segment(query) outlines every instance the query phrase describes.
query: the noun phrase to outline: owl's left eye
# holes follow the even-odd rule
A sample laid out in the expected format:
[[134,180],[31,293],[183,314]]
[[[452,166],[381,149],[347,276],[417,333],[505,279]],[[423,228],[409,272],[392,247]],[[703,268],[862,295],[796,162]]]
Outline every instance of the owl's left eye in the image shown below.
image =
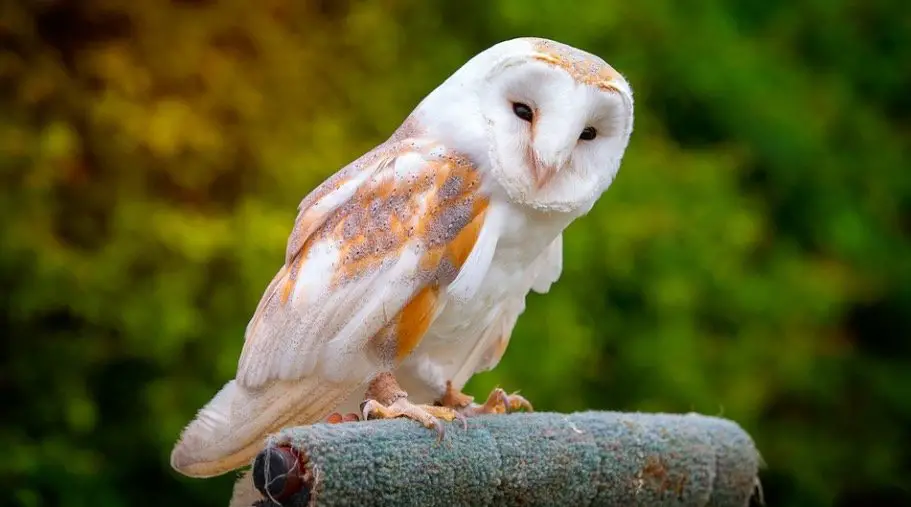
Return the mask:
[[515,115],[523,120],[529,122],[533,121],[534,114],[532,110],[527,104],[517,102],[513,104],[513,110]]
[[582,140],[586,140],[586,141],[595,139],[597,135],[597,130],[592,127],[585,127],[581,133],[579,139]]

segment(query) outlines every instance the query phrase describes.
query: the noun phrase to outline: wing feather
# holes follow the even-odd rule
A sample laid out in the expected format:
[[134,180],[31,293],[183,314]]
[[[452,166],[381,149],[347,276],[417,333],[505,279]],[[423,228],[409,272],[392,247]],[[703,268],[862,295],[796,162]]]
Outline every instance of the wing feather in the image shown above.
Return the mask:
[[493,208],[486,218],[485,226],[479,235],[472,251],[465,261],[465,265],[453,282],[447,289],[447,293],[456,300],[466,301],[473,297],[480,286],[487,272],[487,268],[491,263],[499,238],[498,234],[503,218],[502,208]]
[[[253,389],[275,380],[293,380],[316,374],[336,382],[362,382],[379,368],[388,367],[388,358],[367,346],[370,339],[391,324],[415,296],[428,286],[448,285],[459,277],[477,278],[486,270],[485,259],[472,260],[479,237],[484,237],[483,226],[488,200],[481,192],[480,173],[466,160],[427,140],[407,139],[387,147],[384,156],[374,157],[359,171],[345,170],[329,179],[302,202],[283,266],[265,293],[247,329],[236,378],[239,385]],[[458,241],[464,231],[472,232],[465,241]]]
[[496,314],[492,323],[484,331],[482,336],[454,373],[450,376],[454,385],[460,388],[475,374],[492,369],[498,364],[508,344],[518,318],[525,309],[524,297],[515,297],[502,301],[495,310]]
[[558,280],[562,273],[563,259],[563,249],[562,234],[559,234],[537,260],[533,268],[535,275],[532,290],[542,294],[547,293],[552,285]]
[[[469,161],[428,140],[396,137],[327,180],[302,201],[286,251],[285,263],[267,287],[248,326],[236,376],[200,412],[184,431],[172,452],[172,467],[189,476],[215,476],[248,463],[266,436],[284,426],[313,423],[329,414],[381,369],[392,368],[410,355],[446,302],[440,295],[464,270],[486,272],[490,264],[473,253],[480,237],[485,237],[488,197],[481,192],[480,173]],[[467,273],[468,280],[484,274]]]
[[[492,369],[499,363],[508,345],[518,318],[525,310],[525,296],[516,296],[502,301],[492,310],[495,314],[491,324],[483,330],[482,334],[466,357],[448,377],[459,388],[467,382],[472,375]],[[546,293],[559,278],[562,271],[562,234],[556,237],[548,247],[529,268],[528,275],[531,282],[531,289],[539,293]],[[450,290],[458,283],[458,278]]]

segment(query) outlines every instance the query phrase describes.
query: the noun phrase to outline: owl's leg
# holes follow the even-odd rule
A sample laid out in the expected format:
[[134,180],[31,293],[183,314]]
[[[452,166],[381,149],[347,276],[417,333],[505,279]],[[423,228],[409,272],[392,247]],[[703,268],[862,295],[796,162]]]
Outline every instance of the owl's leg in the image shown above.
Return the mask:
[[366,391],[365,400],[361,406],[364,419],[387,419],[401,417],[412,419],[419,422],[426,427],[435,429],[439,439],[443,439],[444,429],[441,420],[447,421],[460,420],[465,428],[465,419],[463,414],[450,407],[434,405],[419,405],[411,403],[407,398],[407,393],[400,386],[391,372],[386,372],[380,374],[371,381]]
[[438,402],[440,406],[452,408],[467,417],[485,414],[504,414],[524,409],[528,411],[533,411],[533,406],[528,400],[516,393],[508,394],[502,389],[498,387],[492,390],[484,404],[473,403],[474,398],[453,388],[451,381],[446,381],[446,391]]

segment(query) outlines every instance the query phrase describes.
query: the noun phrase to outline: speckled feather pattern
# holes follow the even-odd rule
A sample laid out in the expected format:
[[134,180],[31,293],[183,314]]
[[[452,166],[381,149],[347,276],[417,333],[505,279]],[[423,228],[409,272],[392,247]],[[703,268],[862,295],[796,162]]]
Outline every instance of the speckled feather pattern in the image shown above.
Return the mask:
[[[246,346],[241,357],[238,380],[246,385],[256,386],[273,379],[309,373],[310,368],[295,369],[307,363],[301,352],[309,353],[311,360],[321,352],[321,343],[336,337],[346,321],[319,314],[319,307],[334,299],[355,298],[379,278],[394,273],[404,257],[415,256],[414,265],[388,280],[401,286],[398,303],[391,302],[375,333],[362,334],[372,358],[379,364],[390,368],[417,345],[435,313],[439,290],[453,281],[471,251],[482,226],[489,198],[481,192],[481,175],[469,159],[427,139],[400,136],[330,178],[303,201],[291,238],[288,261],[264,296],[264,301],[248,328]],[[285,322],[303,323],[291,337],[281,331],[286,330]],[[356,302],[350,307],[352,316],[365,304]],[[301,331],[321,331],[321,336],[301,335]],[[319,266],[319,272],[306,271],[311,266]],[[363,347],[353,342],[349,350]]]
[[301,265],[309,254],[307,246],[322,242],[333,242],[339,246],[340,258],[332,278],[332,287],[356,281],[379,268],[385,260],[392,260],[411,242],[420,242],[426,249],[419,276],[423,276],[435,283],[448,283],[454,278],[458,260],[449,253],[444,260],[443,250],[486,206],[487,199],[473,192],[479,187],[479,175],[466,159],[455,156],[441,156],[430,159],[422,170],[400,178],[396,177],[394,168],[397,158],[388,159],[372,177],[312,235],[294,258],[288,283],[295,283]]
[[344,183],[351,181],[352,177],[367,170],[379,161],[386,160],[403,150],[402,140],[417,137],[419,133],[416,120],[412,117],[408,117],[403,123],[386,141],[332,175],[308,194],[302,201],[298,207],[299,213],[287,243],[285,263],[290,264],[300,251],[312,232],[316,218],[317,212],[308,213],[315,204],[334,192],[338,191]]
[[536,59],[566,70],[577,82],[594,86],[606,91],[615,91],[617,82],[622,77],[613,67],[599,57],[558,42],[544,39],[529,39],[539,54]]

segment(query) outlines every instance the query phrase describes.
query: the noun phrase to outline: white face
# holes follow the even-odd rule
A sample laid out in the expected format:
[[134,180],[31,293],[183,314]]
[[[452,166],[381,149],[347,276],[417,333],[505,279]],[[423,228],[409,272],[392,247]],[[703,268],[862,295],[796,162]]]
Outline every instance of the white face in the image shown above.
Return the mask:
[[[586,211],[610,184],[617,172],[632,130],[633,104],[631,90],[622,76],[597,57],[562,44],[542,39],[514,39],[494,46],[472,59],[434,93],[448,97],[444,108],[450,109],[448,128],[461,130],[456,136],[457,142],[469,148],[484,146],[493,174],[513,201],[543,210],[571,212]],[[474,100],[457,100],[456,95],[475,89]],[[468,116],[472,109],[479,112],[483,121],[477,124]],[[462,125],[456,125],[452,115],[461,115]],[[472,138],[472,132],[483,135],[483,139]]]

